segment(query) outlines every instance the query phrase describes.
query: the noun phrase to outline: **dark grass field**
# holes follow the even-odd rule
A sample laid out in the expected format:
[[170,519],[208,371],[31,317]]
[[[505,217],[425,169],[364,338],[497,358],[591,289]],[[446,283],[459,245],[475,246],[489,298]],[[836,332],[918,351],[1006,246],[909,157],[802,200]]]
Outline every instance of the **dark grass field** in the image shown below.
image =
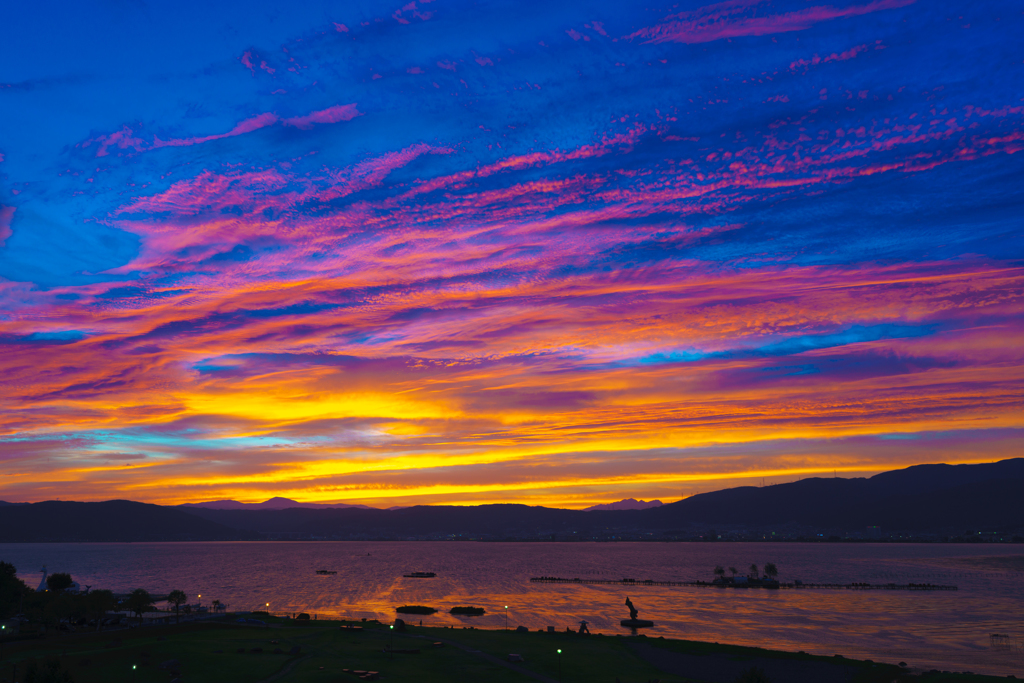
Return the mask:
[[[499,683],[522,681],[636,683],[658,680],[664,683],[732,683],[753,666],[763,670],[773,683],[832,681],[839,683],[889,683],[893,681],[960,682],[1008,680],[1004,678],[957,674],[914,676],[892,665],[698,642],[636,637],[424,627],[407,626],[403,634],[377,622],[360,623],[362,632],[341,630],[342,622],[316,621],[305,624],[268,617],[266,626],[235,623],[232,619],[99,633],[59,633],[40,639],[5,642],[0,651],[0,682],[23,683],[30,660],[40,663],[57,659],[75,683],[168,683],[178,677],[182,683],[266,682],[320,683],[361,680],[343,669],[379,672],[381,681],[452,682],[492,681]],[[509,653],[521,655],[523,662],[507,662]],[[395,650],[420,650],[416,653],[389,652],[393,641]],[[160,668],[174,659],[178,665]]]

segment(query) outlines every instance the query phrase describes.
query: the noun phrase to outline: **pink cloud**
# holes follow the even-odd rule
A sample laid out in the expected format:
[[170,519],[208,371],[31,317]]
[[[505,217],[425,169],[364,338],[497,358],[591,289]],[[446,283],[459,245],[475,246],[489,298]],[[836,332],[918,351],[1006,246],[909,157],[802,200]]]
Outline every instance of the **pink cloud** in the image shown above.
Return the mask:
[[348,27],[344,24],[338,23],[335,22],[334,24],[336,31],[344,33],[350,32],[349,31]]
[[411,74],[422,74],[423,70],[419,67],[412,67],[408,69],[407,68],[407,72]]
[[437,67],[455,72],[456,71],[456,67],[455,63],[438,61],[437,63]]
[[491,59],[484,57],[476,56],[475,61],[482,66],[490,66],[494,64]]
[[348,169],[330,174],[331,187],[317,196],[325,201],[379,185],[384,178],[394,170],[404,166],[423,154],[450,154],[453,150],[446,147],[435,147],[421,143],[362,162]]
[[354,103],[343,105],[336,105],[323,110],[313,112],[305,116],[295,117],[283,120],[282,123],[287,126],[293,126],[302,129],[311,129],[314,124],[327,124],[348,121],[360,115],[357,109],[357,105]]
[[758,16],[749,9],[762,4],[761,0],[728,0],[692,11],[669,16],[660,24],[642,29],[625,37],[642,39],[648,43],[676,42],[683,43],[700,43],[729,38],[766,35],[807,29],[820,22],[841,18],[855,17],[877,11],[899,8],[912,4],[916,0],[876,0],[867,4],[838,8],[826,5],[809,7],[798,11],[772,15]]
[[[116,147],[122,149],[127,149],[130,147],[138,151],[144,151],[146,148],[146,143],[140,138],[132,137],[133,131],[125,125],[121,130],[114,133],[108,136],[97,138],[96,141],[100,143],[96,156],[99,157],[107,156],[110,147]],[[86,146],[93,141],[89,141],[84,145]]]
[[[303,116],[280,119],[275,113],[267,112],[247,119],[237,124],[228,132],[219,134],[197,137],[162,140],[156,137],[151,147],[145,148],[141,140],[136,141],[140,144],[135,148],[140,150],[167,147],[189,146],[246,134],[278,123],[303,129],[310,129],[315,123],[333,123],[349,120],[359,115],[355,104],[335,106]],[[98,156],[104,156],[106,146],[117,143],[125,147],[120,138],[115,139],[116,134],[107,138]]]
[[800,59],[795,61],[790,64],[790,70],[797,70],[798,68],[819,65],[817,64],[839,61],[843,61],[855,58],[861,52],[867,51],[868,45],[859,45],[840,53],[834,53],[823,58],[816,54],[812,59]]
[[0,205],[0,247],[4,246],[6,239],[12,235],[11,224],[16,207],[6,206]]
[[255,76],[254,66],[252,60],[252,55],[251,51],[247,51],[239,58],[241,63],[245,66],[251,71],[253,76]]
[[572,29],[564,31],[575,41],[579,41],[582,37],[580,33]]
[[178,139],[164,140],[154,137],[153,149],[170,146],[189,146],[244,134],[272,125],[278,121],[278,117],[272,113],[264,113],[245,120],[235,125],[231,130],[226,133],[207,136]]

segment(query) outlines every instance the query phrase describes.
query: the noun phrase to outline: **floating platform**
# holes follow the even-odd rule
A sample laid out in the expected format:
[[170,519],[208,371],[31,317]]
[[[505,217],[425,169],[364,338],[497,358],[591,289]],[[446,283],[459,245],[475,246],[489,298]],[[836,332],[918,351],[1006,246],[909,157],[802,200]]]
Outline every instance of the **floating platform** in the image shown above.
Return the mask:
[[653,627],[654,623],[653,621],[640,619],[626,619],[619,621],[622,626],[633,628],[640,628]]
[[403,577],[408,578],[432,578],[436,577],[436,572],[427,572],[417,571],[412,573],[403,574]]
[[316,570],[316,574],[321,575],[336,575],[338,572],[335,570],[329,570],[319,569],[321,570]]
[[897,590],[920,591],[956,591],[959,587],[952,585],[916,584],[897,584],[893,583],[883,584],[855,583],[847,584],[825,583],[804,583],[800,582],[786,583],[775,582],[719,583],[700,581],[666,581],[623,579],[618,580],[547,577],[536,577],[529,580],[536,583],[577,584],[603,585],[692,587],[747,589],[757,588],[774,589],[823,589],[846,590]]

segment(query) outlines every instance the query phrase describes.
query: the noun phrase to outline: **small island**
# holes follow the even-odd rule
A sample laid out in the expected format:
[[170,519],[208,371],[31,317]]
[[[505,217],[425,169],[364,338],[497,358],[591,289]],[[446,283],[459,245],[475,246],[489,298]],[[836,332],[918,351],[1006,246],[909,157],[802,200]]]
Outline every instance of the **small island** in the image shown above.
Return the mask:
[[438,612],[435,608],[419,605],[404,605],[396,608],[396,612],[406,614],[412,614],[429,615]]
[[480,607],[464,606],[458,606],[450,608],[450,614],[457,615],[479,616],[485,614],[485,609]]

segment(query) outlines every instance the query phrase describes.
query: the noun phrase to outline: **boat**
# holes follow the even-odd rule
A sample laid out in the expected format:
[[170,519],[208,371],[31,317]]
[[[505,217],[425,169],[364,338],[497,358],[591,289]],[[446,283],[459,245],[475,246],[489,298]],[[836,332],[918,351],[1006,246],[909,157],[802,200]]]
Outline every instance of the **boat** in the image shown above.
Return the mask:
[[432,578],[436,577],[436,572],[427,572],[417,571],[413,572],[402,575],[407,578]]
[[316,574],[321,575],[336,575],[338,571],[334,570],[330,570],[321,569],[317,570],[316,569]]

